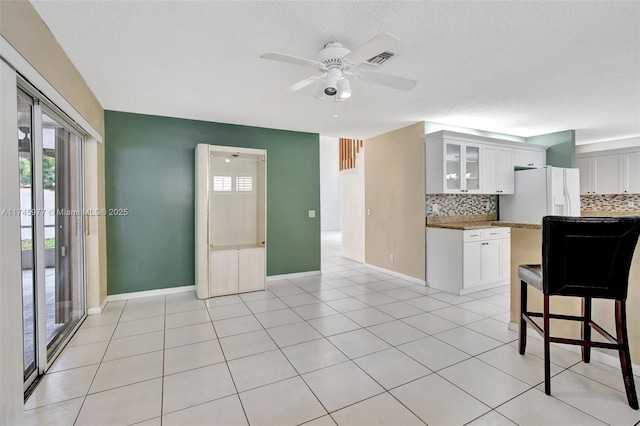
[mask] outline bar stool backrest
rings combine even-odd
[[[583,217],[547,216],[543,219],[542,229],[543,233],[542,258],[543,290],[544,294],[624,300],[627,298],[628,280],[632,260],[640,232],[640,216],[612,217]]]

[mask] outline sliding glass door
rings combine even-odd
[[[82,191],[83,174],[82,163],[82,139],[74,129],[52,110],[39,103],[37,99],[24,92],[18,92],[18,134],[20,173],[21,211],[24,360],[25,389],[40,374],[46,370],[63,344],[85,314],[84,245],[83,235],[84,221]]]

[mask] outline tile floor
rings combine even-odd
[[[47,425],[249,425],[345,425],[632,425],[640,421],[640,413],[627,407],[620,371],[597,362],[585,366],[576,354],[555,346],[552,351],[552,398],[542,393],[543,367],[541,342],[529,338],[527,355],[517,354],[516,334],[507,329],[509,302],[508,288],[498,288],[465,297],[451,296],[377,271],[340,257],[339,234],[323,235],[322,275],[268,282],[268,291],[221,297],[201,302],[192,292],[109,303],[101,315],[88,318],[25,405],[26,424]]]

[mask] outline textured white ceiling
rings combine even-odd
[[[640,136],[640,1],[571,2],[539,1],[527,2],[467,1],[295,1],[31,1],[96,95],[105,109],[312,132],[324,135],[366,138],[422,120],[524,136],[576,128],[578,144]],[[326,42],[337,41],[352,49],[384,30],[402,41],[397,53],[380,71],[418,80],[417,88],[407,93],[358,81],[352,82],[353,96],[335,119],[332,101],[321,102],[312,96],[316,88],[311,86],[273,101],[268,99],[286,87],[312,74],[311,69],[260,59],[260,54],[273,51],[311,58]]]

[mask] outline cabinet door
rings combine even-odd
[[[463,287],[467,288],[483,284],[482,283],[482,241],[476,241],[472,242],[463,243]]]
[[[514,152],[514,163],[516,167],[532,168],[543,167],[546,162],[546,153],[544,152],[525,149],[516,149]]]
[[[593,160],[594,184],[595,182],[594,192],[598,194],[616,194],[621,192],[621,156],[619,155],[606,155],[608,156],[596,157]]]
[[[461,144],[447,143],[445,145],[444,161],[445,177],[445,192],[459,192],[463,189],[461,177],[463,171],[462,170],[463,163],[461,158],[463,153]]]
[[[593,191],[593,184],[592,159],[588,158],[580,158],[575,161],[575,166],[579,169],[580,181],[580,194],[591,194]]]
[[[214,296],[234,293],[238,293],[238,250],[224,250],[220,251],[214,251],[210,252],[210,270],[209,274],[210,296]]]
[[[498,165],[498,148],[495,146],[488,145],[490,146],[483,146],[482,151],[481,177],[482,187],[482,194],[496,194],[498,190],[498,175],[496,172]]]
[[[505,148],[499,148],[497,151],[496,174],[496,182],[497,180],[496,191],[499,194],[514,194],[514,189],[515,176],[514,169],[514,154],[513,149]],[[482,160],[484,168],[485,159],[483,156]]]
[[[490,283],[500,281],[502,276],[502,239],[496,239],[494,240],[486,240],[481,243],[481,255],[482,283]]]
[[[640,194],[640,153],[624,154],[623,157],[623,192],[630,194]]]
[[[464,177],[464,182],[463,186],[464,192],[476,193],[480,193],[480,146],[467,144],[468,145],[464,145],[464,167],[463,171]]]
[[[253,248],[251,249],[243,249],[239,250],[239,278],[238,282],[240,292],[259,290],[263,290],[265,287],[265,248]]]

